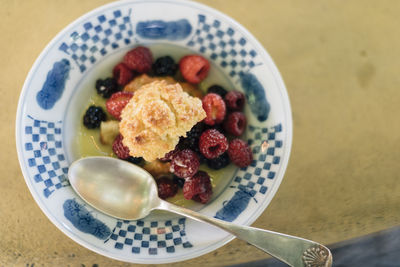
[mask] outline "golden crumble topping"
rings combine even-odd
[[[170,84],[164,80],[160,80],[145,84],[135,91],[134,95],[121,113],[120,131],[123,137],[123,142],[130,150],[131,156],[138,157],[142,157],[147,161],[153,161],[158,158],[162,158],[165,154],[174,149],[178,142],[180,136],[186,136],[186,132],[190,130],[196,123],[204,119],[206,115],[202,107],[202,101],[198,98],[189,96],[178,83],[174,84]]]

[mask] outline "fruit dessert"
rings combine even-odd
[[[213,194],[213,179],[209,172],[220,171],[232,163],[238,167],[246,167],[252,162],[253,156],[250,147],[241,137],[246,129],[247,120],[244,114],[245,96],[241,92],[234,90],[228,91],[220,85],[212,85],[204,93],[199,87],[212,69],[208,60],[199,55],[191,54],[183,56],[177,64],[171,56],[158,57],[153,63],[153,55],[149,48],[138,46],[125,54],[122,61],[113,68],[113,76],[97,80],[95,86],[97,94],[105,101],[104,105],[90,104],[83,116],[83,125],[91,131],[99,131],[99,140],[102,145],[112,148],[112,155],[138,165],[150,172],[156,180],[159,196],[164,199],[170,199],[180,194],[185,199],[205,204],[210,201]]]

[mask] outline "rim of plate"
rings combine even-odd
[[[28,90],[28,86],[36,69],[41,61],[46,55],[49,49],[67,32],[97,12],[111,8],[128,4],[141,3],[155,3],[159,2],[166,3],[182,4],[208,12],[216,14],[233,25],[242,32],[260,53],[261,58],[265,61],[267,67],[271,72],[278,87],[283,108],[285,121],[286,132],[283,158],[278,173],[279,175],[276,180],[276,185],[271,189],[269,194],[263,203],[255,210],[250,218],[244,222],[244,225],[251,225],[261,214],[269,204],[276,193],[283,179],[289,160],[292,145],[293,131],[292,114],[289,97],[281,75],[270,55],[255,37],[247,29],[234,19],[223,13],[209,6],[189,0],[123,0],[103,5],[92,10],[84,14],[70,23],[59,32],[45,47],[36,59],[27,76],[23,85],[19,98],[17,109],[15,135],[16,140],[19,140],[21,133],[21,128],[19,122],[22,118],[22,109],[26,94]],[[85,240],[75,235],[56,219],[39,197],[28,178],[29,176],[26,165],[23,161],[23,151],[20,142],[16,141],[17,154],[23,176],[32,196],[42,211],[53,224],[67,236],[82,246],[106,257],[126,262],[150,264],[149,260],[135,259],[133,256],[124,258],[123,254],[116,253],[98,248]],[[198,257],[217,249],[228,243],[236,237],[230,234],[226,237],[210,246],[192,252],[185,255],[181,255],[167,259],[159,258],[151,258],[153,264],[169,263],[183,261]]]

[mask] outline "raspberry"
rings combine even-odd
[[[185,178],[193,176],[198,170],[200,164],[199,159],[196,153],[191,150],[187,149],[180,151],[174,155],[171,161],[171,164],[170,171],[180,178]]]
[[[185,80],[191,83],[195,84],[199,83],[207,77],[210,67],[208,60],[203,57],[199,55],[187,55],[180,59],[179,65],[180,71]]]
[[[106,107],[108,112],[114,117],[119,120],[120,120],[120,116],[123,109],[127,104],[133,95],[133,93],[129,92],[117,92],[112,95],[106,102]]]
[[[101,107],[99,107],[92,105],[87,110],[83,118],[83,123],[86,128],[90,129],[94,129],[99,127],[101,123],[101,121],[106,121],[107,116]]]
[[[168,162],[171,161],[175,154],[177,154],[180,150],[176,148],[175,149],[170,151],[171,152],[166,153],[164,157],[160,158],[160,161],[164,162]]]
[[[123,61],[130,70],[136,71],[140,73],[145,73],[151,70],[152,62],[153,60],[151,51],[147,48],[146,47],[138,46],[125,54]]]
[[[175,175],[173,175],[173,181],[179,188],[183,188],[185,181],[185,179],[183,178],[181,178]]]
[[[215,129],[221,133],[225,135],[225,129],[224,129],[222,124],[216,124],[212,126],[207,125],[206,129]]]
[[[178,186],[169,178],[165,176],[159,177],[161,178],[156,179],[157,188],[158,190],[158,194],[161,199],[164,199],[175,196],[178,190]]]
[[[190,199],[194,200],[203,204],[207,203],[211,198],[212,194],[212,187],[209,175],[205,172],[203,171],[199,171],[192,177],[186,180],[183,187],[183,194],[185,199]]]
[[[103,80],[101,79],[99,79],[97,80],[95,86],[97,93],[101,95],[105,98],[109,98],[111,95],[119,90],[117,82],[114,78],[107,78]]]
[[[233,112],[228,115],[226,120],[225,120],[223,125],[225,130],[230,134],[234,135],[235,136],[240,136],[244,132],[247,123],[245,115],[241,112]]]
[[[129,83],[132,79],[133,78],[133,74],[131,70],[123,63],[120,63],[116,65],[113,70],[113,76],[117,82],[119,86],[124,86]]]
[[[127,159],[130,157],[129,152],[129,148],[123,145],[122,139],[123,141],[123,137],[120,133],[114,140],[112,147],[113,152],[115,153],[118,158],[123,159]]]
[[[225,100],[227,108],[232,111],[242,111],[245,103],[245,98],[244,94],[238,91],[229,91],[225,96]]]
[[[228,148],[228,141],[226,137],[221,133],[218,131],[214,129],[209,129],[209,130],[204,131],[199,140],[199,147],[202,154],[208,159],[212,159],[217,157],[223,154]]]
[[[198,147],[198,142],[201,135],[204,130],[204,124],[201,122],[198,123],[192,127],[192,129],[186,133],[186,137],[181,137],[179,142],[178,147],[181,149],[185,149],[187,148],[195,151]]]
[[[213,85],[211,86],[207,89],[207,93],[214,93],[220,95],[223,99],[227,93],[227,89],[226,91],[222,86],[217,85]]]
[[[178,67],[173,58],[169,56],[166,56],[158,58],[152,66],[153,71],[156,76],[174,76],[176,73]]]
[[[210,93],[203,97],[202,102],[203,109],[204,109],[206,113],[206,117],[204,120],[205,123],[212,126],[213,125],[220,123],[224,120],[226,113],[226,108],[225,103],[222,98],[222,97],[218,95],[213,93]]]
[[[212,159],[207,159],[206,162],[208,167],[212,169],[217,170],[221,169],[229,165],[230,161],[228,154],[225,152],[220,156],[216,158]]]
[[[244,167],[249,166],[253,159],[253,155],[251,150],[247,143],[240,139],[235,139],[230,142],[228,152],[229,157],[232,162],[239,167]]]

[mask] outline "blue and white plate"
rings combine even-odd
[[[78,19],[63,30],[48,44],[34,64],[26,80],[20,97],[16,121],[16,141],[20,164],[27,184],[35,200],[51,221],[68,236],[83,246],[103,255],[120,260],[135,263],[165,263],[185,260],[202,255],[218,248],[234,238],[222,230],[181,217],[156,213],[139,221],[124,221],[112,218],[99,212],[86,204],[76,195],[69,184],[67,176],[68,166],[79,156],[74,152],[73,143],[83,104],[88,102],[89,96],[94,89],[85,85],[89,79],[94,80],[97,74],[120,60],[124,53],[138,44],[153,46],[177,46],[205,56],[212,62],[211,72],[222,73],[231,86],[245,93],[248,103],[245,111],[248,121],[246,137],[254,152],[254,160],[248,168],[236,169],[225,179],[226,183],[209,204],[198,209],[201,213],[238,224],[249,225],[261,214],[270,202],[282,181],[289,157],[292,138],[292,123],[290,105],[284,84],[276,67],[268,54],[260,44],[250,33],[234,20],[219,12],[203,5],[187,1],[169,0],[134,0],[111,3],[94,10]]]

